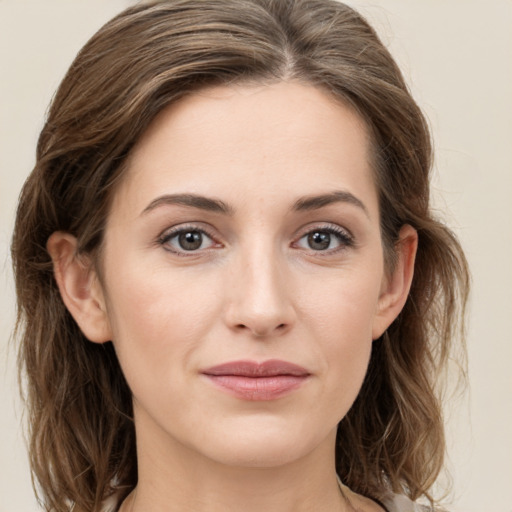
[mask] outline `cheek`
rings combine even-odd
[[[315,299],[309,301],[308,308],[302,311],[304,324],[313,329],[312,336],[318,343],[316,348],[323,362],[323,370],[325,377],[326,393],[340,405],[342,414],[345,414],[358,394],[366,373],[372,346],[372,326],[377,309],[380,287],[380,272],[370,273],[366,272],[349,275],[345,275],[336,280],[332,279],[322,283],[315,294],[310,295]]]
[[[141,270],[131,270],[127,267],[117,269],[110,274],[107,290],[108,308],[113,334],[113,341],[121,366],[132,388],[139,382],[142,386],[147,375],[161,378],[163,382],[168,382],[169,375],[176,374],[176,367],[186,365],[190,355],[211,328],[212,323],[217,316],[217,306],[213,295],[204,292],[209,285],[204,279],[192,279],[189,275],[176,273],[154,266],[151,271]],[[139,269],[145,268],[140,264]]]
[[[365,269],[372,269],[370,265],[362,268],[359,272],[343,269],[339,273],[326,276],[324,280],[310,279],[308,285],[303,285],[296,290],[297,295],[300,296],[299,302],[302,306],[301,315],[312,325],[317,329],[327,334],[332,343],[336,346],[336,340],[344,339],[346,343],[357,345],[363,340],[371,341],[372,327],[378,304],[381,285],[381,274],[378,263],[373,271]]]

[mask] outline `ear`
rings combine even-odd
[[[75,237],[67,233],[59,231],[52,233],[47,242],[47,249],[53,261],[54,274],[63,302],[77,323],[84,335],[91,341],[97,343],[103,343],[111,339],[111,329],[108,319],[103,291],[96,273],[88,257],[77,255],[77,241]]]
[[[395,248],[396,252],[396,262],[391,274],[384,277],[381,289],[372,331],[372,339],[377,339],[382,335],[399,314],[406,302],[413,278],[415,258],[418,244],[418,236],[416,231],[411,225],[405,225],[400,229],[399,238]]]

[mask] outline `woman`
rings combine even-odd
[[[436,505],[430,491],[443,463],[444,443],[437,379],[450,353],[458,315],[463,312],[468,286],[467,266],[459,244],[447,228],[432,218],[429,208],[430,139],[425,120],[407,90],[396,64],[366,22],[349,7],[334,1],[233,0],[176,0],[148,3],[128,9],[106,25],[83,47],[57,92],[39,140],[36,166],[22,192],[12,246],[19,304],[20,360],[27,379],[32,468],[46,510],[58,511],[231,510],[419,511],[411,501],[421,497]]]

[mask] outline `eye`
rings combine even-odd
[[[334,252],[338,249],[353,246],[353,237],[346,231],[340,228],[328,227],[324,228],[318,228],[310,231],[301,237],[297,243],[297,246],[304,249],[312,250],[316,252],[322,251],[329,252]]]
[[[191,227],[190,228],[184,227],[182,228],[178,228],[164,234],[159,240],[160,244],[165,246],[166,249],[178,254],[189,253],[212,248],[217,244],[214,241],[204,230]]]

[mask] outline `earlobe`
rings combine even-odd
[[[111,339],[111,331],[108,319],[103,291],[101,285],[89,259],[77,254],[77,239],[68,233],[58,231],[53,233],[47,241],[47,249],[53,261],[54,274],[63,302],[77,323],[84,335],[91,341],[97,343],[103,343]]]
[[[401,229],[399,235],[399,239],[396,246],[396,263],[391,275],[386,276],[383,282],[379,299],[377,311],[374,321],[372,332],[372,339],[377,339],[382,335],[399,314],[406,302],[412,282],[414,271],[414,266],[418,243],[418,236],[416,231],[411,225],[404,225]]]

